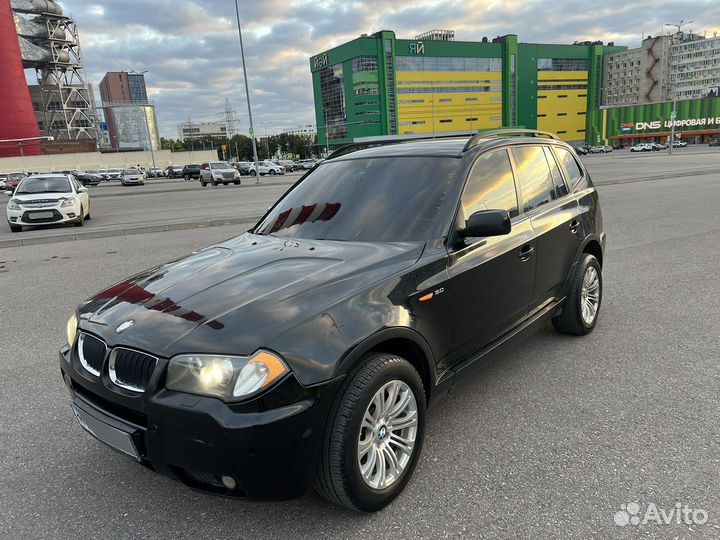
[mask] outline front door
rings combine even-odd
[[[450,248],[448,270],[450,279],[451,303],[450,355],[448,361],[452,365],[479,351],[526,317],[533,289],[535,270],[535,236],[530,220],[519,214],[518,201],[512,167],[507,150],[501,149],[481,155],[473,165],[461,203],[459,221],[462,225],[473,212],[484,210],[508,210],[512,219],[512,231],[509,235],[485,238],[466,238],[462,244]]]

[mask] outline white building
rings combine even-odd
[[[718,96],[718,90],[720,86],[720,36],[707,39],[700,39],[676,44],[671,47],[671,71],[669,99],[691,99]]]
[[[219,138],[223,138],[227,137],[227,124],[222,122],[194,122],[188,121],[178,126],[178,139],[182,141],[210,136]]]
[[[676,99],[693,99],[720,95],[720,37],[715,36],[708,39],[696,34],[680,32],[675,34],[645,38],[640,47],[606,56],[604,71],[603,103],[610,106],[654,103]]]

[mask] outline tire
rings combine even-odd
[[[206,187],[207,183],[205,182],[201,182],[201,186],[204,187]]]
[[[251,170],[249,173],[250,176],[256,176],[256,172],[255,170]]]
[[[22,226],[15,225],[8,222],[9,227],[12,233],[22,232]]]
[[[348,376],[336,399],[329,416],[317,462],[314,487],[319,494],[332,502],[357,511],[368,512],[378,511],[386,506],[400,494],[411,477],[422,449],[426,417],[426,398],[421,378],[413,366],[405,358],[383,353],[372,353]],[[388,388],[402,388],[398,398],[409,395],[407,404],[395,421],[401,421],[410,416],[416,418],[413,426],[400,428],[400,433],[407,439],[413,435],[405,430],[414,430],[414,444],[408,454],[402,452],[397,444],[388,444],[399,429],[388,429],[382,423],[376,432],[363,426],[363,420],[373,407],[376,412],[375,398],[381,394],[385,396]],[[387,445],[379,448],[389,448],[395,459],[404,461],[404,466],[388,487],[374,488],[362,476],[359,454],[360,439],[364,435],[370,442],[364,455],[365,465],[372,459],[371,454],[386,464],[386,449],[378,450],[378,444]],[[375,472],[380,475],[380,468],[371,465],[370,476]],[[380,432],[387,443],[380,443]]]
[[[275,170],[271,169],[270,169],[268,174],[272,176],[276,175],[276,174]]]
[[[598,261],[593,255],[583,254],[574,271],[571,281],[568,295],[561,314],[552,319],[553,324],[558,332],[573,335],[581,336],[590,333],[596,325],[602,302],[602,270]],[[594,312],[591,319],[583,316],[583,308],[584,297],[588,294],[582,290],[587,276],[592,281],[593,268],[597,278],[596,301]],[[591,302],[591,296],[587,300]],[[592,296],[592,286],[590,292]]]
[[[74,224],[77,227],[82,227],[84,224],[84,211],[82,207],[82,205],[80,211],[80,216],[78,219]]]
[[[189,181],[190,180],[190,176],[188,175],[184,175],[184,179],[185,181]]]

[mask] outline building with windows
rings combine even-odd
[[[148,97],[145,82],[144,74],[139,73],[117,72],[107,72],[101,81],[99,86],[101,98],[104,103],[147,103]]]
[[[680,42],[670,47],[670,92],[667,99],[675,99],[684,100],[719,96],[720,85],[720,37],[702,39],[698,36],[695,40]]]
[[[369,136],[465,132],[509,126],[515,126],[552,131],[567,141],[598,141],[600,136],[599,109],[605,56],[625,50],[625,47],[604,46],[599,43],[564,45],[520,43],[514,34],[477,42],[455,41],[453,31],[432,31],[412,39],[399,39],[389,30],[365,35],[310,58],[319,146],[336,147]]]
[[[193,122],[189,120],[187,122],[178,125],[178,139],[181,141],[199,139],[205,137],[227,138],[227,124],[223,122]]]

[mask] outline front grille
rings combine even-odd
[[[81,364],[86,370],[94,375],[99,376],[101,372],[105,358],[107,349],[104,342],[93,336],[83,333],[81,333],[78,339],[78,353]]]
[[[111,381],[121,387],[136,392],[143,393],[148,386],[155,367],[157,362],[157,358],[137,351],[118,347],[111,352],[109,364],[109,373]]]
[[[57,221],[63,219],[62,214],[58,210],[49,210],[43,211],[43,213],[52,212],[52,217],[36,217],[39,212],[27,211],[23,213],[21,220],[26,223],[47,223]]]
[[[235,179],[234,178],[234,173],[230,172],[231,173],[223,173],[223,178],[229,180]]]

